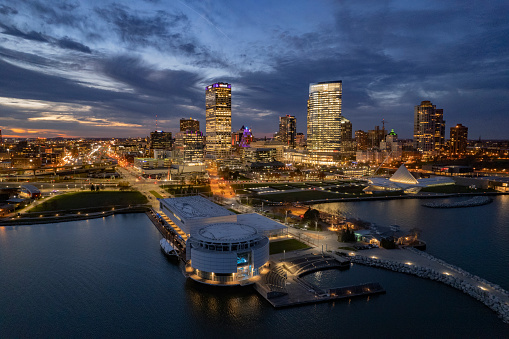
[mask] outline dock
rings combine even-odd
[[[165,220],[164,216],[159,214],[152,209],[149,210],[151,211],[147,211],[146,214],[163,237],[168,240],[170,244],[176,252],[179,258],[184,261],[186,256],[185,252],[186,244],[185,242],[187,237],[184,237],[181,233],[180,235],[181,229],[177,230],[172,227],[169,222]]]
[[[339,260],[329,255],[308,255],[296,257],[280,263],[271,261],[269,267],[269,271],[262,275],[261,279],[255,283],[255,290],[271,304],[274,308],[279,308],[339,300],[385,293],[385,291],[379,283],[365,283],[357,285],[323,289],[303,279],[302,277],[313,272],[330,269],[346,269],[350,267],[350,261],[344,258]]]

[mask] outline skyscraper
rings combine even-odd
[[[150,142],[149,147],[152,153],[154,149],[167,150],[171,149],[172,143],[172,133],[170,132],[166,132],[159,130],[160,131],[155,131],[150,133]]]
[[[328,82],[311,83],[309,87],[308,112],[307,117],[307,136],[308,150],[313,153],[332,153],[340,151],[341,137],[341,125],[342,89],[342,81],[332,81]]]
[[[296,120],[295,116],[287,115],[279,118],[279,131],[278,136],[280,141],[284,143],[287,146],[291,148],[295,148],[296,142]]]
[[[450,127],[450,137],[451,145],[450,152],[457,154],[462,154],[466,152],[467,143],[468,137],[468,127],[461,125],[463,124],[458,124],[454,127]]]
[[[195,132],[200,131],[200,124],[198,120],[192,118],[186,119],[187,118],[183,118],[181,119],[180,120],[180,130],[181,132],[186,131],[191,131]]]
[[[185,165],[202,165],[204,158],[204,138],[202,132],[198,131],[186,130],[180,132],[176,134],[175,143],[175,148],[178,153],[178,162]]]
[[[231,84],[219,82],[206,87],[206,153],[220,157],[225,157],[230,153],[231,149]]]
[[[421,152],[426,153],[434,151],[438,151],[444,146],[445,132],[445,122],[443,119],[443,109],[436,109],[436,106],[429,101],[422,101],[420,105],[415,106],[414,111],[414,138],[413,143],[414,147]]]

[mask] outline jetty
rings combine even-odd
[[[274,308],[279,308],[324,302],[385,293],[385,291],[379,283],[366,283],[350,286],[345,286],[323,289],[303,279],[304,275],[321,270],[334,269],[348,269],[350,266],[350,259],[342,257],[334,257],[330,255],[318,254],[302,255],[278,262],[272,261],[269,262],[269,270],[262,275],[260,280],[256,282],[254,286],[256,291],[270,303]]]
[[[396,250],[374,249],[369,251],[370,256],[359,255],[353,252],[339,250],[334,254],[349,258],[352,263],[376,267],[412,275],[440,282],[457,289],[480,301],[495,312],[505,323],[509,323],[509,292],[499,286],[424,252],[411,248],[407,248]]]
[[[488,204],[494,201],[493,200],[493,199],[489,197],[485,196],[476,196],[472,198],[464,201],[449,203],[442,203],[438,202],[430,203],[423,204],[422,206],[432,208],[452,208],[471,207],[480,206]]]

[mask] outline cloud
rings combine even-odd
[[[8,26],[0,23],[0,27],[3,28],[3,34],[6,34],[23,38],[24,39],[38,41],[44,42],[48,42],[48,40],[40,33],[33,31],[26,33],[23,32],[12,26]]]
[[[78,51],[89,54],[93,52],[91,50],[89,47],[82,44],[78,42],[74,41],[68,37],[61,38],[63,39],[58,40],[58,45],[59,47]]]

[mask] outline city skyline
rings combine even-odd
[[[291,4],[260,2],[248,4],[227,4],[223,2],[192,2],[142,1],[118,3],[107,1],[68,2],[30,1],[14,3],[0,0],[0,126],[4,136],[39,137],[130,137],[146,136],[154,129],[157,114],[159,129],[178,132],[180,118],[190,116],[205,122],[203,86],[220,81],[233,84],[232,126],[248,125],[256,136],[269,136],[277,131],[279,117],[289,114],[305,122],[309,83],[343,79],[344,85],[343,115],[352,122],[353,130],[371,130],[385,118],[387,129],[394,129],[401,138],[412,138],[413,107],[421,101],[430,101],[445,110],[447,118],[446,130],[459,123],[469,127],[470,139],[507,139],[504,126],[509,124],[508,106],[509,66],[505,57],[509,48],[508,5],[500,1],[481,6],[465,2],[446,3],[431,1],[419,4],[394,1],[347,3],[300,1]],[[297,132],[306,132],[303,123]]]

